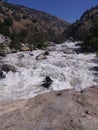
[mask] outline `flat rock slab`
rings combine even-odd
[[[98,130],[98,87],[90,87],[92,88],[85,89],[85,90],[81,92],[77,92],[76,90],[70,90],[56,91],[43,94],[37,96],[33,98],[24,100],[16,101],[12,103],[4,104],[0,105],[0,130]]]

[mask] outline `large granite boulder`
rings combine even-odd
[[[6,104],[1,104],[0,107],[0,130],[98,130],[98,87],[93,87],[89,88],[84,90],[85,91],[78,92],[74,90],[67,90],[51,92],[40,95],[33,98],[24,100],[16,101],[12,103]]]

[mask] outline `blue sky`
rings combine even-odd
[[[88,9],[89,9],[93,6],[98,5],[98,0],[8,0],[8,2],[13,3],[19,4],[22,5],[35,9],[47,12],[56,16],[71,23],[80,18],[80,17],[84,12],[85,11]]]

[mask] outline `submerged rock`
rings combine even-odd
[[[27,99],[18,101],[14,101],[13,103],[2,104],[0,107],[0,130],[48,130],[97,130],[98,128],[98,87],[90,87],[92,88],[88,88],[81,92],[78,92],[72,89],[68,90],[58,91],[51,92],[39,95],[31,99]]]
[[[7,64],[3,64],[1,67],[2,70],[6,72],[13,71],[11,72],[16,72],[17,71],[15,67],[12,65]]]
[[[48,76],[46,76],[44,83],[43,82],[42,86],[48,89],[52,83],[54,81]]]
[[[37,57],[36,55],[36,60],[41,60],[46,59],[46,55],[43,53],[39,54]]]

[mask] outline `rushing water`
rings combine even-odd
[[[25,98],[29,98],[39,94],[42,93],[53,90],[60,90],[64,89],[73,88],[80,90],[93,85],[98,85],[95,81],[95,77],[93,73],[90,69],[95,66],[96,66],[97,63],[93,63],[92,60],[95,59],[95,54],[75,54],[77,53],[71,54],[65,54],[64,52],[67,48],[71,48],[76,49],[75,44],[78,42],[72,43],[74,42],[67,42],[62,44],[53,46],[47,48],[49,52],[49,55],[47,55],[47,59],[41,60],[36,60],[36,56],[41,53],[46,52],[43,50],[35,50],[31,52],[21,52],[14,54],[9,54],[5,57],[1,59],[1,63],[5,63],[10,64],[16,67],[17,68],[17,72],[16,73],[10,72],[4,74],[6,74],[6,78],[0,80],[0,100],[11,100]],[[46,76],[50,76],[53,81],[52,85],[50,86],[49,90],[41,86]],[[24,57],[21,57],[23,53]]]

